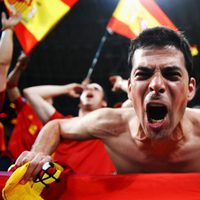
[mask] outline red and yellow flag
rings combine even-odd
[[[42,40],[48,33],[62,18],[71,8],[78,0],[49,0],[51,1],[45,0],[4,0],[5,4],[7,8],[10,12],[14,12],[19,11],[22,15],[22,19],[20,23],[15,27],[15,32],[20,43],[25,53],[28,54],[36,44]]]
[[[147,28],[149,28],[157,26],[166,26],[173,29],[173,30],[177,30],[176,26],[174,25],[166,15],[159,7],[155,2],[154,0],[120,0],[120,1],[117,6],[107,26],[107,28],[112,30],[112,31],[129,38],[132,39],[136,37],[140,32]]]

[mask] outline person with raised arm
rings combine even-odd
[[[0,111],[1,111],[3,106],[5,95],[6,86],[7,82],[7,75],[9,68],[11,64],[13,53],[13,31],[14,27],[18,24],[21,19],[21,14],[17,12],[18,13],[11,13],[9,17],[7,18],[5,13],[3,11],[1,14],[1,20],[2,26],[1,31],[2,31],[1,35],[0,44]]]

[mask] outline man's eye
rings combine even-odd
[[[178,72],[167,72],[169,73],[164,73],[163,76],[168,80],[173,81],[177,81],[181,78],[181,74]]]
[[[97,91],[100,89],[96,87],[95,86],[94,90]]]
[[[136,78],[140,80],[149,79],[147,78],[151,77],[152,73],[148,72],[136,72],[135,75]]]

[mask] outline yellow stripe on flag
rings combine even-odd
[[[35,37],[39,42],[55,25],[70,9],[70,8],[66,3],[65,5],[62,1],[54,0],[50,0],[48,1],[35,1],[32,5],[31,11],[30,9],[25,10],[22,14],[22,23]]]
[[[134,34],[138,35],[142,30],[156,26],[160,26],[161,25],[149,12],[140,2],[139,0],[121,0],[118,5],[114,13],[113,14],[114,17],[120,21],[128,25],[133,32]]]

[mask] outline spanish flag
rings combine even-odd
[[[62,18],[71,8],[78,0],[3,0],[9,12],[14,12],[19,11],[22,15],[22,19],[20,23],[15,27],[15,32],[20,43],[25,53],[29,54],[33,47],[45,37],[48,33]]]
[[[166,15],[159,7],[155,2],[154,0],[120,0],[107,26],[107,29],[117,33],[131,39],[135,38],[140,32],[147,28],[151,28],[157,26],[166,26],[174,30],[177,30],[176,26],[174,25]]]

